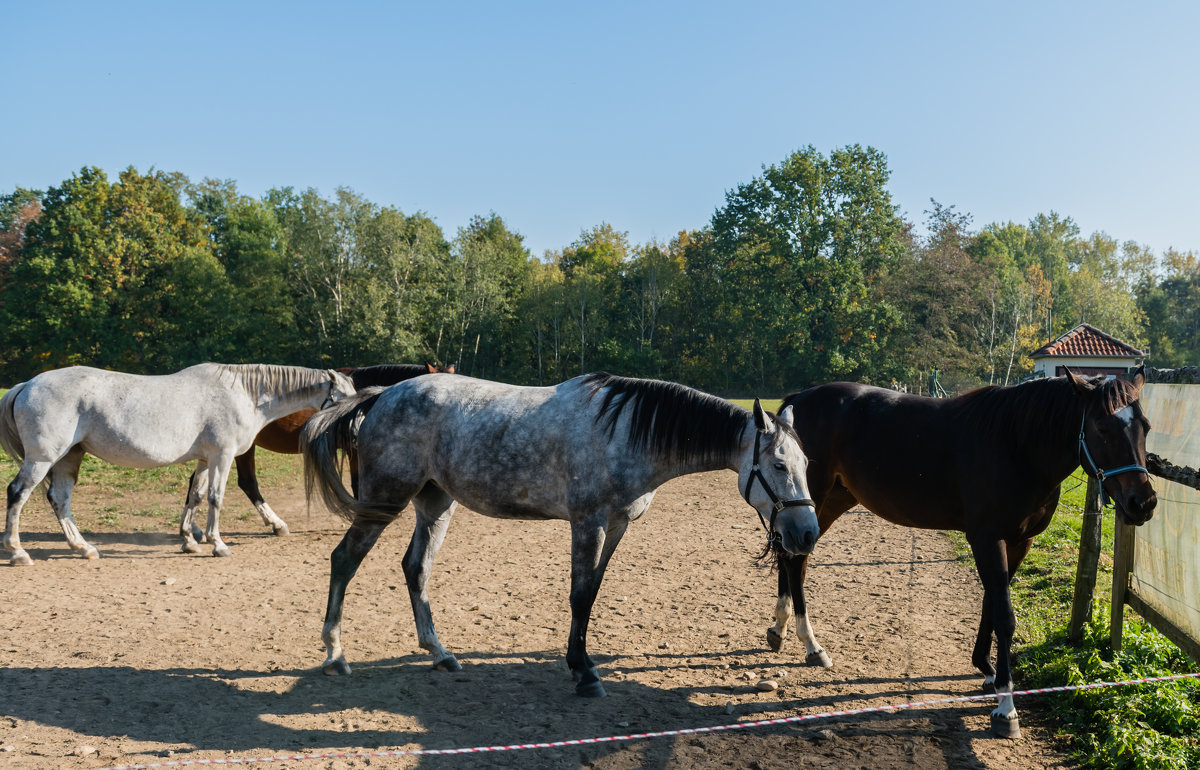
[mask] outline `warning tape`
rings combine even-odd
[[[161,768],[305,761],[312,760],[451,755],[500,752],[536,749],[547,749],[698,734],[723,732],[825,719],[904,710],[937,705],[996,699],[998,695],[989,693],[934,700],[886,705],[701,727],[546,742],[439,749],[401,749],[397,750],[284,755],[253,758],[231,758],[180,760],[143,764],[111,766],[100,770],[145,770]],[[1086,690],[1161,682],[1200,677],[1200,672],[1137,679],[1030,689],[1010,693],[1015,697]]]

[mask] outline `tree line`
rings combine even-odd
[[[1200,266],[1196,254],[1169,249],[1158,256],[1134,241],[1120,242],[1100,231],[1085,237],[1070,217],[1039,213],[1026,224],[994,223],[975,229],[970,215],[933,200],[920,225],[904,220],[891,198],[886,155],[854,144],[825,154],[807,146],[729,191],[708,224],[665,241],[636,244],[610,223],[600,223],[560,249],[533,256],[519,233],[494,212],[474,217],[451,236],[423,212],[404,213],[341,187],[330,197],[284,186],[257,198],[239,193],[233,181],[192,181],[178,173],[125,169],[114,182],[99,168],[86,168],[45,192],[20,188],[0,196],[0,383],[11,385],[46,369],[81,364],[142,373],[167,373],[201,361],[282,363],[320,367],[422,361],[456,364],[460,373],[523,384],[550,384],[594,370],[675,380],[722,394],[779,394],[836,378],[919,389],[932,369],[949,389],[1015,382],[1032,368],[1027,353],[1084,320],[1148,352],[1159,368],[1200,363]]]

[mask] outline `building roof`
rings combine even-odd
[[[1051,342],[1030,353],[1030,357],[1110,357],[1133,358],[1146,357],[1145,353],[1105,333],[1086,323],[1082,323]]]

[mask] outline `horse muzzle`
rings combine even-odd
[[[1157,495],[1147,482],[1128,491],[1122,490],[1123,494],[1118,497],[1114,497],[1117,509],[1124,522],[1131,525],[1140,526],[1151,519],[1157,504]]]
[[[776,531],[780,544],[787,553],[794,556],[807,555],[812,552],[821,533],[815,512],[810,508],[789,511],[787,515],[780,515],[775,522]]]

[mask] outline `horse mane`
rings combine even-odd
[[[331,379],[326,370],[294,366],[263,364],[216,364],[220,373],[232,375],[257,401],[267,397],[274,398],[284,393],[307,392],[329,387]]]
[[[1066,376],[1035,380],[1008,387],[986,386],[970,391],[946,402],[948,407],[966,428],[984,435],[1014,435],[1022,439],[1044,436],[1048,426],[1063,426],[1075,431],[1082,416],[1082,408],[1093,405],[1106,410],[1108,414],[1137,403],[1138,392],[1130,382],[1119,379],[1106,380],[1100,376],[1087,379],[1090,389],[1082,396]]]
[[[597,423],[603,422],[610,438],[614,435],[618,420],[628,407],[630,411],[629,440],[643,450],[688,461],[717,462],[738,448],[747,425],[745,410],[725,400],[677,383],[621,377],[603,371],[583,376],[582,385],[591,389],[590,398],[604,389],[605,393],[595,418]]]
[[[356,389],[377,386],[389,386],[398,382],[429,373],[427,366],[423,364],[382,364],[372,366],[352,368],[348,373],[354,384]]]

